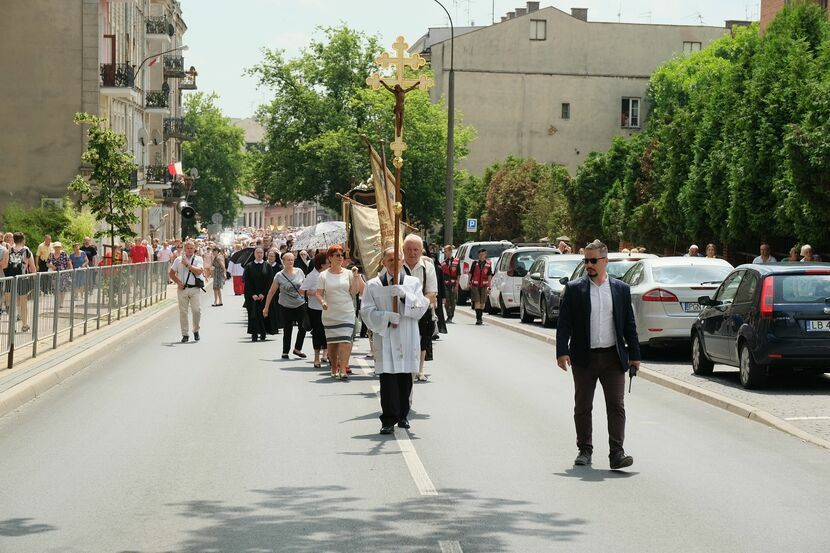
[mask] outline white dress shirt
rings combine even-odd
[[[176,274],[182,283],[193,286],[197,284],[196,279],[204,282],[204,278],[203,275],[197,275],[192,272],[183,264],[181,255],[174,260],[171,268]],[[189,264],[196,268],[204,268],[203,260],[200,256],[196,255],[189,259],[188,260]]]
[[[595,284],[590,278],[590,300],[591,304],[590,325],[590,346],[592,349],[599,348],[606,348],[616,345],[616,339],[613,315],[613,304],[610,283],[610,277],[606,277],[605,281],[599,285]]]
[[[418,279],[422,285],[424,294],[438,293],[437,276],[434,264],[431,258],[421,257],[418,262],[413,268],[405,264],[406,269],[409,269],[409,274]]]

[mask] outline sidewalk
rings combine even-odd
[[[108,325],[61,345],[56,349],[45,349],[38,356],[18,363],[11,369],[0,369],[0,417],[16,409],[95,362],[99,356],[125,346],[128,340],[134,339],[150,328],[157,320],[173,311],[176,306],[176,286],[170,285],[167,291],[167,298]]]
[[[795,379],[776,382],[776,388],[756,391],[742,389],[738,381],[737,369],[717,365],[715,373],[709,377],[700,377],[693,374],[689,357],[685,353],[670,352],[645,357],[638,375],[643,379],[668,388],[744,417],[760,422],[810,443],[830,450],[830,377],[826,375],[806,382]],[[556,340],[556,328],[543,328],[540,324],[523,324],[516,318],[502,318],[497,316],[485,315],[485,324],[501,327],[547,343],[554,347]],[[458,307],[455,312],[471,318],[476,315],[467,307]],[[555,367],[555,352],[551,351],[551,366]],[[725,369],[718,373],[717,368]]]

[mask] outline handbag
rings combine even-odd
[[[299,307],[302,312],[301,317],[299,323],[302,329],[308,332],[312,331],[312,327],[308,311],[308,300],[307,296],[303,296],[305,300],[303,305]],[[283,274],[283,278],[290,283],[297,293],[297,294],[302,296],[299,290],[294,283]]]

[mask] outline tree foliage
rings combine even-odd
[[[792,241],[826,241],[830,236],[830,47],[830,24],[822,10],[811,4],[798,3],[787,6],[763,34],[756,25],[737,29],[697,54],[668,61],[652,75],[649,88],[651,110],[646,131],[632,139],[616,139],[608,151],[591,154],[568,191],[575,233],[582,239],[604,236],[612,241],[619,237],[650,244],[652,248],[672,248],[677,241],[752,243],[760,239],[785,238]]]
[[[233,125],[216,104],[218,97],[215,93],[207,94],[201,92],[189,96],[186,100],[184,118],[186,128],[193,133],[193,139],[183,144],[183,165],[188,168],[197,168],[199,176],[194,185],[196,192],[191,198],[190,202],[203,221],[210,221],[214,214],[220,214],[226,224],[231,224],[235,219],[240,207],[237,193],[240,189],[245,166],[244,131]]]
[[[95,237],[108,236],[112,245],[116,236],[126,238],[134,236],[132,226],[141,222],[136,210],[152,206],[152,200],[139,196],[131,191],[131,174],[136,168],[132,155],[124,150],[126,137],[107,128],[102,119],[86,113],[77,113],[74,119],[75,123],[88,125],[88,148],[82,155],[82,161],[91,167],[90,182],[79,175],[69,184],[69,189],[81,195],[80,205],[87,206],[97,220],[103,222],[106,228],[96,231]]]
[[[295,59],[286,59],[283,51],[265,49],[263,61],[248,72],[274,93],[273,101],[259,109],[258,117],[266,127],[265,149],[252,161],[254,186],[257,193],[271,201],[294,201],[315,200],[330,208],[339,209],[338,193],[345,193],[355,183],[369,176],[368,155],[359,137],[366,136],[376,143],[394,137],[393,96],[384,90],[371,91],[364,82],[377,68],[373,60],[383,51],[376,38],[342,26],[321,29],[323,40],[315,40]],[[432,103],[427,92],[414,91],[407,94],[404,141],[410,146],[404,156],[402,183],[406,191],[404,207],[414,225],[429,226],[440,220],[443,209],[446,168],[447,115],[442,105]],[[458,123],[455,133],[456,159],[467,156],[473,130]]]

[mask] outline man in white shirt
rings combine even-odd
[[[437,277],[433,260],[423,256],[423,242],[420,236],[414,234],[406,235],[403,243],[404,263],[403,269],[405,274],[417,278],[422,287],[422,293],[429,300],[431,308],[436,305],[438,292]],[[420,343],[421,351],[419,369],[416,380],[425,382],[424,363],[428,354],[431,359],[432,347],[432,339],[434,328],[433,310],[429,308],[419,321]]]
[[[200,294],[204,289],[204,266],[203,259],[195,253],[196,247],[194,242],[188,240],[185,245],[181,256],[176,258],[169,271],[169,278],[178,285],[177,293],[182,337],[181,342],[185,343],[189,341],[189,332],[188,309],[192,314],[192,319],[195,341],[200,341],[200,319],[201,315]]]
[[[574,360],[572,373],[575,386],[575,404],[574,415],[579,453],[574,465],[590,465],[593,450],[592,437],[592,412],[594,391],[598,380],[602,386],[605,398],[608,424],[611,469],[619,469],[633,465],[633,458],[625,453],[623,446],[625,430],[625,409],[624,405],[625,375],[630,366],[638,370],[641,357],[629,286],[625,283],[609,276],[607,272],[608,256],[607,246],[597,240],[585,246],[584,257],[587,275],[569,282],[563,292],[557,328],[556,348],[557,364],[566,372]]]
[[[172,250],[168,241],[165,241],[160,249],[158,253],[158,261],[166,262],[170,262],[173,254]]]
[[[760,255],[753,260],[753,264],[768,264],[777,262],[776,258],[770,255],[770,246],[766,243],[762,243],[760,247]]]
[[[384,271],[378,276],[368,281],[365,288],[360,313],[363,321],[373,333],[375,360],[375,372],[379,375],[381,404],[381,434],[393,434],[395,424],[405,429],[410,427],[407,417],[410,409],[410,397],[413,383],[412,375],[419,370],[419,355],[420,337],[418,321],[429,309],[429,300],[423,295],[421,283],[416,278],[399,271],[399,284],[395,285],[391,280],[391,273],[395,265],[394,248],[386,248],[383,257]],[[397,312],[393,311],[393,297],[399,298]]]

